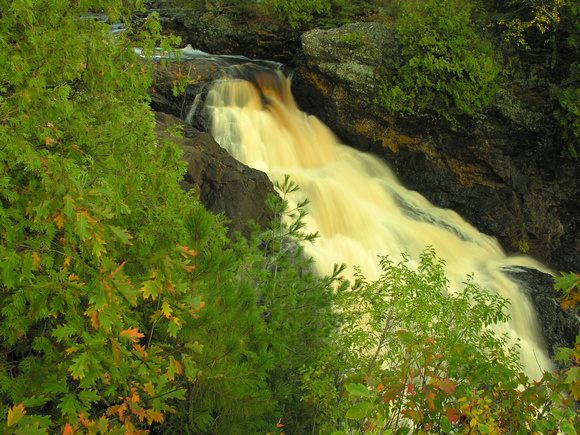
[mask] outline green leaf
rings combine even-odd
[[[368,389],[365,385],[358,383],[356,384],[347,384],[345,387],[347,391],[348,391],[355,396],[362,397],[370,397],[370,393]]]
[[[580,380],[580,367],[572,367],[565,372],[566,376],[565,383],[570,384],[577,382]]]
[[[72,361],[75,362],[71,365],[69,369],[72,375],[76,379],[82,379],[85,375],[86,367],[88,363],[89,356],[87,352],[83,352]]]
[[[77,213],[78,218],[76,223],[76,227],[77,233],[82,240],[85,240],[89,238],[89,234],[87,230],[87,219],[84,213],[80,212],[82,213]]]
[[[129,235],[126,231],[114,226],[110,225],[109,226],[109,227],[114,234],[119,238],[122,243],[126,245],[130,245],[131,244],[130,239],[132,239],[131,235]]]
[[[53,336],[56,337],[58,342],[68,338],[72,335],[77,333],[78,331],[79,330],[68,325],[61,325],[54,329],[52,333]]]
[[[95,403],[99,401],[100,400],[100,396],[99,395],[96,391],[92,390],[88,390],[84,389],[85,390],[81,390],[78,394],[78,397],[85,405],[90,406],[90,403]]]
[[[57,407],[60,408],[63,414],[69,414],[77,404],[77,399],[75,394],[68,394],[62,399]]]
[[[73,201],[71,195],[67,193],[64,198],[64,206],[62,210],[65,215],[68,219],[72,221],[74,218],[74,210]]]
[[[168,324],[167,330],[169,335],[172,337],[176,337],[177,335],[177,334],[181,328],[174,322],[172,321],[171,320]]]
[[[354,405],[348,410],[346,414],[346,418],[356,420],[360,420],[369,416],[372,412],[373,408],[372,403],[367,401],[363,401],[358,403]]]
[[[560,422],[560,430],[566,435],[577,435],[577,431],[569,420],[564,421]]]
[[[563,291],[564,295],[569,294],[570,290],[576,287],[580,288],[580,275],[575,273],[569,273],[569,274],[562,272],[562,277],[553,277],[556,282],[554,285],[555,290],[559,291]]]
[[[450,421],[448,417],[446,416],[442,416],[441,419],[441,429],[445,432],[449,432],[452,430],[452,426]]]
[[[49,399],[42,395],[38,397],[34,396],[23,400],[22,403],[25,407],[34,407],[43,405],[48,402]]]
[[[478,424],[478,428],[480,432],[485,434],[489,433],[489,427],[487,425],[483,424]]]

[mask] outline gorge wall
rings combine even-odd
[[[285,62],[293,71],[293,92],[301,109],[320,118],[347,144],[382,157],[408,188],[418,191],[437,206],[453,209],[482,232],[497,237],[507,254],[524,250],[556,271],[580,271],[580,220],[577,215],[577,196],[580,190],[578,162],[559,156],[559,133],[551,117],[551,102],[548,97],[547,82],[532,78],[515,80],[501,89],[494,104],[482,115],[474,119],[462,118],[449,122],[429,116],[398,118],[388,116],[373,101],[379,85],[378,72],[384,74],[395,67],[399,46],[393,31],[379,23],[357,23],[330,30],[314,30],[301,35],[277,23],[261,20],[240,24],[225,14],[210,13],[203,16],[167,15],[164,22],[168,31],[177,32],[194,48],[217,54],[239,55]],[[153,108],[186,119],[197,100],[203,99],[209,83],[216,78],[217,68],[210,62],[188,61],[173,66],[171,71],[158,71],[152,97]],[[532,273],[517,278],[531,284],[532,294],[548,341],[554,349],[573,340],[578,330],[578,322],[560,310],[549,277]],[[187,75],[189,83],[184,93],[174,96],[170,90],[177,75]],[[364,33],[364,44],[352,49],[340,36]],[[261,196],[257,196],[248,216],[260,215]],[[199,129],[205,129],[203,116],[195,116]],[[207,195],[215,188],[204,188]]]

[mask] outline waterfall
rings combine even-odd
[[[359,266],[368,280],[379,278],[380,270],[377,256],[386,254],[396,261],[401,259],[401,252],[407,252],[415,262],[428,245],[434,247],[436,254],[446,261],[446,273],[452,289],[460,289],[468,274],[473,273],[475,284],[510,299],[511,323],[497,326],[496,332],[520,339],[520,357],[526,373],[534,379],[541,379],[542,371],[550,368],[550,361],[544,349],[543,340],[532,305],[522,290],[503,273],[507,268],[521,266],[543,268],[540,264],[528,257],[507,257],[496,240],[480,233],[454,212],[435,207],[419,194],[403,188],[387,165],[374,156],[360,152],[342,144],[322,122],[298,109],[290,91],[290,81],[279,72],[260,73],[248,75],[246,70],[245,78],[229,78],[215,83],[206,100],[206,107],[212,115],[211,132],[217,142],[241,162],[267,173],[272,181],[283,180],[286,173],[300,186],[299,197],[289,199],[296,203],[306,197],[310,198],[307,221],[309,232],[318,231],[320,236],[313,246],[306,246],[306,252],[315,259],[317,271],[322,274],[330,273],[335,263],[344,263],[353,271],[352,266]],[[243,67],[237,66],[235,77],[243,77]]]

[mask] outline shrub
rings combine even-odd
[[[381,88],[376,101],[392,113],[412,114],[423,109],[431,109],[447,117],[453,112],[458,111],[472,115],[478,112],[493,100],[496,90],[496,79],[499,69],[494,60],[491,46],[479,35],[471,19],[472,5],[462,0],[414,0],[403,3],[395,26],[401,41],[403,58],[392,77],[388,79]]]

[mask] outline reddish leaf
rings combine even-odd
[[[456,423],[460,420],[461,416],[461,413],[457,410],[453,408],[451,408],[446,410],[446,415],[447,417],[451,423]]]
[[[434,400],[435,398],[435,393],[431,392],[429,392],[426,394],[426,398],[429,409],[433,411],[435,408]]]
[[[455,389],[455,386],[451,380],[447,379],[442,379],[435,383],[435,387],[451,395]]]
[[[115,269],[116,270],[112,272],[109,277],[112,278],[123,268],[126,262],[125,260],[124,262]]]

